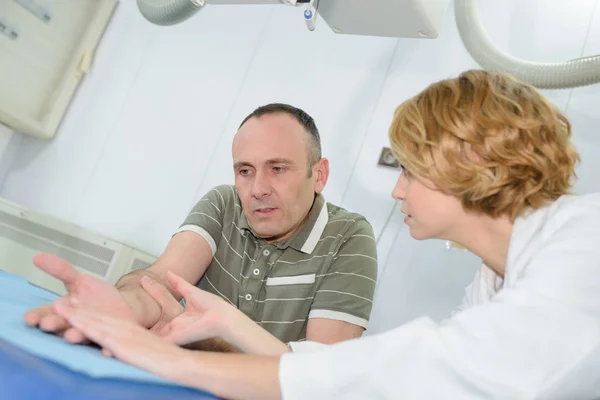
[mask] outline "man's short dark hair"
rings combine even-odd
[[[240,127],[250,119],[253,118],[258,118],[264,115],[279,113],[284,113],[289,115],[296,119],[304,128],[310,139],[308,150],[308,167],[309,177],[312,177],[312,167],[322,158],[320,136],[314,120],[310,115],[303,110],[287,104],[279,103],[272,103],[257,108],[242,121]]]

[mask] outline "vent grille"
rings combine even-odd
[[[0,225],[0,236],[1,236],[30,248],[43,252],[47,252],[58,256],[83,269],[100,276],[105,277],[110,266],[109,264],[103,262],[87,256],[42,240],[35,236],[15,230],[4,225]],[[86,243],[81,240],[77,241]]]
[[[139,270],[142,269],[146,269],[148,268],[153,264],[140,259],[138,259],[136,258],[133,263],[132,266],[131,271]]]
[[[8,225],[37,236],[42,237],[48,240],[61,245],[87,254],[93,257],[104,261],[109,264],[111,263],[115,254],[114,250],[80,239],[50,228],[4,212],[0,211],[0,221]]]

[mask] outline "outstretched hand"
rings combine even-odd
[[[79,343],[85,341],[86,335],[80,330],[73,326],[62,316],[56,313],[54,306],[67,303],[74,297],[79,304],[100,314],[112,315],[135,323],[136,320],[132,310],[114,286],[102,280],[87,274],[82,273],[76,270],[66,261],[52,254],[40,253],[35,256],[33,261],[36,266],[45,272],[62,281],[68,293],[67,295],[49,304],[29,310],[24,317],[26,323],[31,326],[37,326],[44,331],[63,335],[66,340],[73,343]]]

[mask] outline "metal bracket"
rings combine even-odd
[[[385,146],[382,150],[378,161],[378,165],[393,168],[399,168],[400,166],[399,162],[397,161],[392,152],[390,148],[386,147]]]

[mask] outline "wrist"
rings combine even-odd
[[[141,314],[136,306],[137,301],[136,296],[133,290],[125,288],[120,288],[119,291],[120,296],[130,309],[136,320],[141,324],[140,320]]]
[[[153,300],[151,305],[148,301],[144,302],[140,297],[140,292],[141,288],[136,288],[124,287],[119,289],[119,293],[124,302],[128,305],[136,321],[141,325],[149,329],[153,325],[160,319],[161,309],[159,305]]]
[[[255,323],[239,310],[232,307],[226,312],[217,327],[216,336],[244,351],[241,341],[243,341],[244,333],[248,331],[247,327],[248,322],[253,324]]]
[[[200,353],[195,351],[189,351],[183,347],[175,346],[171,354],[175,357],[171,357],[170,362],[164,363],[162,366],[163,370],[161,374],[163,376],[170,380],[188,384],[192,383],[191,378],[200,373],[199,369],[201,366],[197,359]],[[191,371],[193,376],[189,376]]]

